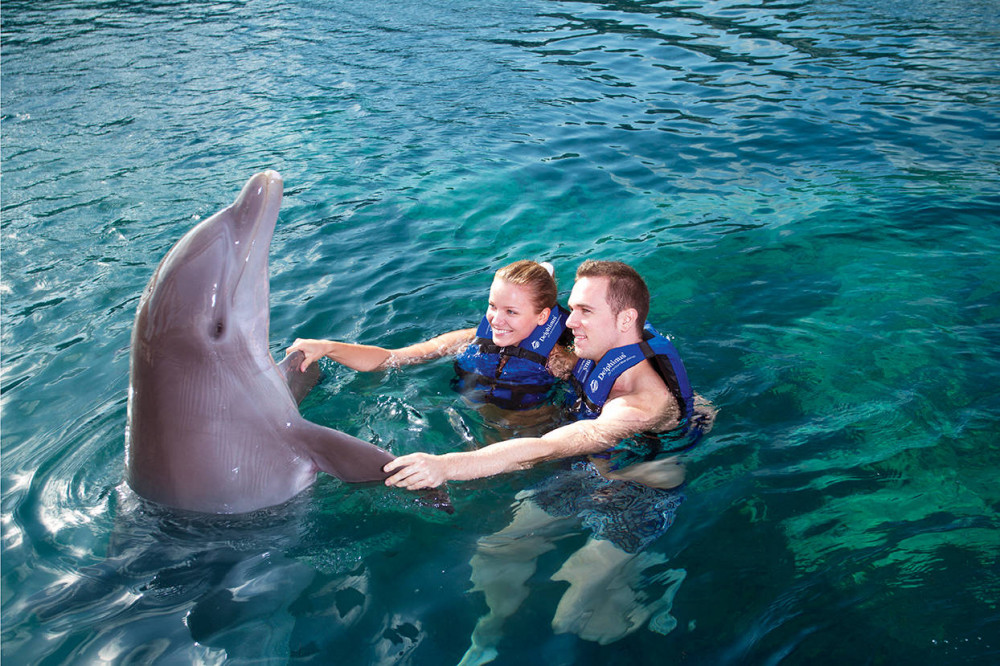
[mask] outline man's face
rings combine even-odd
[[[578,357],[597,361],[610,349],[619,345],[617,321],[618,317],[612,312],[607,300],[608,277],[585,277],[579,279],[574,285],[568,302],[571,312],[566,325],[573,331],[575,338],[575,350]]]

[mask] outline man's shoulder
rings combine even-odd
[[[627,371],[616,381],[605,407],[615,400],[621,400],[622,406],[626,404],[644,414],[649,421],[659,421],[665,419],[675,419],[680,410],[676,399],[657,372],[647,363],[641,363]]]

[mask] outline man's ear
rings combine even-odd
[[[618,313],[617,320],[618,329],[622,334],[636,327],[636,322],[638,318],[638,311],[634,308],[627,308]]]

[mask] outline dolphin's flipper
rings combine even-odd
[[[296,402],[300,403],[318,382],[320,377],[319,365],[315,362],[308,366],[305,372],[300,371],[300,367],[305,355],[300,351],[295,351],[284,358],[277,366],[279,370],[285,378]]]
[[[301,426],[301,437],[305,447],[320,470],[345,482],[362,482],[383,481],[390,475],[382,470],[389,461],[396,459],[394,455],[374,445],[339,431],[302,420]],[[433,507],[452,515],[454,508],[447,492],[443,487],[419,491],[416,501],[420,505]]]
[[[388,452],[374,445],[339,431],[302,420],[300,424],[300,440],[319,470],[347,482],[359,482],[382,481],[390,475],[381,468],[396,457]]]

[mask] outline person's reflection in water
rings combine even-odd
[[[651,629],[666,634],[677,624],[670,614],[673,599],[686,574],[683,570],[666,568],[666,556],[645,550],[669,528],[684,497],[681,488],[685,474],[676,455],[638,463],[616,470],[594,462],[579,461],[531,490],[517,494],[512,523],[498,532],[481,538],[471,562],[473,590],[482,592],[489,610],[477,623],[461,665],[487,664],[496,657],[506,619],[516,612],[529,593],[528,580],[534,575],[539,557],[554,549],[559,540],[578,534],[581,524],[592,532],[584,546],[572,554],[551,579],[570,583],[558,605],[552,623],[554,633],[571,633],[603,645],[619,640],[648,623]]]

